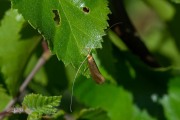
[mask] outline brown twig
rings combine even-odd
[[[44,42],[46,41],[43,41],[43,45],[42,45],[44,49],[44,51],[42,55],[39,59],[32,71],[30,73],[24,81],[20,87],[19,92],[7,105],[3,112],[0,112],[0,120],[2,120],[7,114],[12,113],[8,111],[11,109],[11,108],[17,101],[19,97],[27,87],[30,82],[39,69],[42,67],[51,56],[51,54],[49,50],[44,46],[47,46],[47,42],[46,45]]]
[[[3,116],[9,113],[6,111],[4,111],[0,113],[0,116]]]

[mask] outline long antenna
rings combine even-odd
[[[74,87],[76,79],[80,70],[82,66],[85,62],[88,57],[88,56],[90,53],[92,49],[93,48],[91,48],[88,54],[79,67],[77,71],[73,80],[71,91],[71,95],[70,108],[70,112],[72,112],[72,107],[73,99]]]

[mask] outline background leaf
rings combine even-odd
[[[144,0],[144,2],[146,2],[149,6],[153,8],[154,11],[155,9],[155,11],[162,20],[168,21],[172,19],[175,13],[175,9],[174,8],[168,1],[162,0],[157,0],[159,1],[155,0]]]
[[[1,62],[0,65],[1,71],[5,80],[5,82],[9,90],[12,95],[15,95],[19,88],[19,86],[22,80],[23,71],[26,64],[32,52],[35,48],[39,42],[40,38],[36,36],[37,37],[32,37],[28,39],[20,39],[21,37],[19,33],[22,27],[23,27],[24,21],[23,17],[19,14],[18,15],[17,10],[9,10],[6,14],[4,18],[1,22],[0,31],[0,58]]]
[[[165,112],[165,113],[167,120],[178,120],[180,117],[180,87],[179,89],[180,83],[180,77],[176,77],[172,79],[171,80],[169,86],[168,95],[164,95],[164,96],[161,100],[161,104],[163,105]]]
[[[112,120],[117,120],[122,118],[125,120],[133,120],[137,118],[134,116],[140,116],[141,112],[137,112],[137,114],[136,115],[134,110],[135,110],[132,100],[132,95],[126,91],[121,87],[113,86],[115,85],[105,84],[100,86],[95,84],[93,80],[91,79],[87,79],[83,77],[82,77],[78,79],[78,86],[77,86],[74,88],[75,92],[75,96],[76,96],[79,102],[83,103],[88,106],[93,107],[97,107],[101,108],[107,112],[108,117]],[[140,118],[142,117],[138,117]]]
[[[142,111],[137,107],[135,105],[134,110],[134,114],[135,112],[133,119],[134,120],[156,120],[156,119],[149,115],[147,111],[146,110],[142,110]]]

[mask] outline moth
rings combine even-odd
[[[88,59],[88,66],[92,77],[95,81],[97,84],[101,84],[105,82],[105,79],[101,74],[94,59],[93,56],[92,57],[89,53],[87,57]]]

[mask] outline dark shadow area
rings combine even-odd
[[[153,102],[151,98],[152,95],[154,94],[160,98],[165,94],[167,93],[167,87],[168,79],[172,77],[170,71],[157,71],[151,68],[150,68],[142,62],[140,60],[138,57],[127,51],[121,51],[115,47],[113,47],[114,51],[114,57],[118,60],[115,64],[117,71],[117,80],[118,84],[123,86],[123,87],[129,91],[131,91],[134,97],[134,101],[143,111],[143,109],[147,109],[149,113],[153,116],[155,116],[160,120],[165,120],[165,118],[163,110],[161,105],[157,102]],[[132,69],[134,73],[134,74],[133,78],[132,76]]]
[[[176,9],[176,13],[173,19],[174,20],[171,20],[168,24],[169,31],[171,31],[171,35],[174,37],[176,45],[177,45],[177,47],[179,50],[180,52],[180,33],[179,35],[180,27],[180,22],[179,24],[180,18],[180,4],[173,4],[173,5]]]
[[[2,73],[0,73],[0,86],[1,84],[3,88],[7,90],[8,90],[4,79]],[[7,91],[5,91],[9,93],[8,94],[10,93]],[[0,69],[1,71],[1,67]]]
[[[6,11],[11,8],[11,4],[9,0],[0,0],[0,20],[3,18]]]
[[[56,56],[52,56],[52,58],[45,64],[45,68],[48,78],[47,90],[52,94],[50,95],[57,95],[59,94],[68,87],[68,81],[66,76],[65,67],[63,63],[56,58]]]
[[[30,38],[32,38],[34,36],[38,36],[39,35],[38,31],[33,28],[29,23],[25,22],[20,32],[21,36],[21,38],[19,39],[24,40]]]

